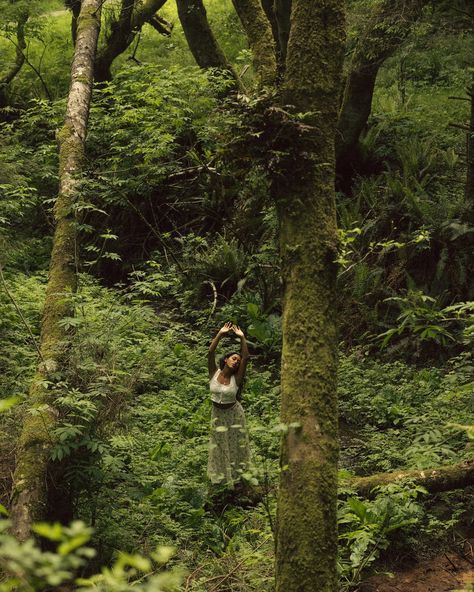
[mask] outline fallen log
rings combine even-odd
[[[474,461],[466,461],[454,465],[420,470],[398,471],[377,474],[365,477],[356,477],[351,480],[351,486],[362,496],[370,498],[374,496],[374,488],[392,483],[400,482],[406,480],[410,480],[423,487],[430,493],[436,493],[463,488],[474,485]]]

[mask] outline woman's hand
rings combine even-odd
[[[243,332],[240,328],[240,327],[236,325],[232,325],[232,329],[237,336],[240,337],[244,337],[244,333]]]
[[[233,330],[234,325],[230,322],[228,322],[224,324],[219,331],[219,334],[222,335],[227,333]]]

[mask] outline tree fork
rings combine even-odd
[[[110,31],[106,38],[105,44],[98,49],[95,65],[95,80],[98,82],[105,82],[112,79],[111,67],[114,60],[128,48],[145,23],[151,21],[156,18],[156,13],[165,4],[167,0],[146,0],[136,5],[134,0],[122,0],[120,13],[118,19],[111,23]],[[163,34],[169,35],[168,31]]]
[[[50,454],[55,443],[52,434],[57,421],[57,412],[54,407],[54,396],[48,388],[48,382],[52,382],[63,361],[65,344],[68,336],[60,321],[73,313],[67,294],[76,291],[76,225],[74,207],[78,194],[84,156],[84,149],[93,81],[93,67],[99,31],[102,0],[83,0],[77,23],[77,35],[71,71],[71,80],[64,124],[58,134],[59,152],[59,190],[54,209],[55,227],[46,296],[41,326],[40,346],[42,362],[38,367],[30,389],[30,411],[25,416],[18,447],[16,466],[13,481],[11,516],[13,533],[22,541],[30,535],[32,523],[47,516],[47,479]]]

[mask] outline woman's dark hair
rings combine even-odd
[[[241,356],[240,352],[232,351],[234,352],[230,352],[222,356],[219,360],[219,366],[220,370],[223,370],[225,365],[225,360],[231,356],[235,354]]]
[[[239,355],[241,358],[241,353],[239,352],[234,351],[226,354],[222,356],[219,360],[219,367],[222,371],[225,365],[225,360],[231,356],[235,354]],[[236,396],[236,398],[239,402],[241,399],[241,395],[243,387],[245,382],[245,378],[244,378],[239,386]]]

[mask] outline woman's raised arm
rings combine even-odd
[[[220,340],[222,336],[232,330],[233,326],[231,322],[228,322],[223,325],[214,338],[211,343],[209,347],[208,354],[208,363],[209,377],[211,378],[217,370],[215,359],[215,351]]]
[[[233,325],[232,329],[234,332],[240,339],[241,346],[240,351],[241,361],[237,372],[235,378],[238,385],[240,386],[243,380],[245,373],[247,364],[249,357],[249,352],[248,347],[245,336],[242,330],[237,325]]]

